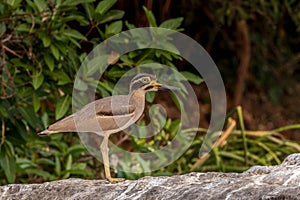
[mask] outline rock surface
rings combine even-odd
[[[41,184],[12,184],[0,187],[0,199],[3,200],[13,199],[18,200],[32,199],[45,200],[63,200],[68,199],[73,200],[98,199],[103,199],[107,200],[114,199],[143,199],[147,200],[156,199],[170,199],[174,200],[189,199],[262,199],[268,200],[281,199],[300,199],[300,154],[292,154],[286,158],[281,165],[265,167],[259,166],[253,167],[243,173],[195,173],[195,172],[184,175],[178,175],[170,177],[146,177],[133,181],[127,181],[116,184],[111,184],[104,180],[93,180],[71,179],[49,182]]]

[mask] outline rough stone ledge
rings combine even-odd
[[[206,173],[191,173],[183,175],[177,175],[169,177],[146,177],[133,181],[128,180],[124,182],[116,184],[111,184],[104,180],[95,180],[69,179],[38,184],[12,184],[0,187],[0,200],[23,200],[27,199],[50,200],[61,200],[70,199],[74,200],[95,199],[103,199],[107,200],[114,199],[169,199],[173,200],[190,199],[262,199],[266,200],[289,199],[300,199],[300,154],[292,154],[286,158],[281,165],[268,167],[260,166],[253,167],[243,173],[218,173],[214,172]]]

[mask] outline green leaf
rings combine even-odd
[[[127,69],[124,69],[123,67],[123,69],[118,66],[112,66],[110,70],[105,72],[105,74],[106,76],[111,78],[112,79],[118,79],[122,77],[127,71]]]
[[[67,112],[69,110],[70,102],[71,104],[71,99],[69,95],[68,95],[64,97],[59,99],[57,103],[56,102],[55,118],[57,120],[64,116]]]
[[[69,48],[66,48],[66,44],[64,43],[57,43],[56,42],[55,47],[57,47],[59,52],[60,52],[64,55],[67,55],[68,50],[67,49]]]
[[[146,101],[150,103],[152,103],[157,95],[157,93],[155,92],[147,92],[146,95]]]
[[[69,40],[79,48],[81,48],[81,45],[73,38],[69,37]]]
[[[44,76],[41,72],[40,74],[34,73],[32,79],[32,84],[35,90],[36,90],[40,87],[44,80]]]
[[[149,23],[149,26],[152,27],[157,27],[156,20],[151,10],[150,12],[144,5],[143,8],[144,10]]]
[[[73,168],[75,170],[82,170],[86,169],[87,165],[86,163],[74,163]]]
[[[87,169],[73,169],[66,171],[68,172],[75,175],[80,175],[85,176],[90,175],[88,176],[93,176],[93,173],[90,171],[85,170]]]
[[[169,129],[171,133],[171,134],[175,136],[176,135],[178,130],[179,130],[181,123],[181,121],[179,120],[176,120],[172,121],[172,122],[169,128]]]
[[[23,0],[8,0],[6,1],[8,5],[12,6],[13,8],[17,8],[21,2]]]
[[[6,24],[4,23],[0,23],[0,38],[6,31]]]
[[[105,98],[104,97],[112,96],[111,95],[107,90],[102,87],[98,87],[96,88],[97,92],[98,93],[102,96],[101,97]]]
[[[53,71],[54,67],[54,60],[52,56],[47,53],[44,53],[44,59],[46,64],[49,68],[51,72]]]
[[[40,158],[36,160],[36,163],[39,164],[43,164],[53,166],[55,166],[55,162],[53,160],[46,158]]]
[[[124,15],[125,13],[124,11],[116,10],[112,10],[108,12],[99,19],[98,18],[98,23],[101,24],[106,23],[110,21],[121,19]]]
[[[100,87],[101,87],[106,90],[110,92],[114,91],[113,90],[114,85],[110,82],[108,81],[104,81],[100,82],[99,80],[98,85]]]
[[[184,18],[180,17],[178,18],[170,19],[163,22],[160,26],[161,28],[165,28],[175,30],[177,30],[181,24]]]
[[[46,171],[45,171],[38,169],[33,169],[30,168],[25,170],[26,172],[26,174],[31,174],[40,176],[46,179],[47,180],[54,180],[55,178],[55,176]]]
[[[38,120],[39,120],[36,115],[36,114],[33,109],[33,107],[29,107],[23,108],[25,107],[19,107],[18,110],[21,115],[24,119],[32,128],[36,129],[37,125],[39,125]],[[44,127],[38,127],[42,129]]]
[[[72,167],[73,159],[72,154],[69,154],[67,158],[66,166],[66,170],[70,170]]]
[[[80,144],[73,146],[69,148],[68,149],[66,154],[68,155],[69,154],[75,155],[76,154],[80,154],[84,152],[86,152],[86,148],[81,144]]]
[[[25,32],[29,32],[31,28],[28,24],[19,24],[16,29],[16,31]]]
[[[24,169],[34,167],[38,167],[38,165],[31,160],[30,160],[26,158],[20,158],[18,157],[16,161],[17,166],[21,168],[22,169]]]
[[[63,177],[63,179],[68,178],[70,176],[70,172],[67,171],[72,169],[72,165],[73,161],[72,156],[70,153],[67,158],[66,167],[65,166],[66,171],[65,169],[66,172]]]
[[[49,125],[49,118],[47,112],[44,112],[41,118],[42,123],[45,128]]]
[[[63,71],[60,75],[59,80],[57,84],[60,85],[64,85],[72,82],[68,75],[64,72]]]
[[[56,84],[60,85],[64,85],[72,82],[70,78],[63,70],[59,70],[59,71],[52,72],[51,75],[54,78],[58,80],[58,83]]]
[[[69,7],[74,6],[75,6],[82,3],[90,3],[96,1],[94,0],[67,0],[63,2],[62,5],[65,6],[71,6]]]
[[[50,39],[49,35],[44,34],[40,34],[40,36],[39,36],[41,39],[43,43],[44,47],[49,47],[51,43],[51,37]]]
[[[16,176],[16,164],[15,155],[12,144],[10,142],[6,141],[5,142],[4,144],[0,146],[0,165],[3,170],[8,182],[12,184],[15,180]]]
[[[125,21],[125,24],[128,29],[132,29],[136,28],[136,26],[132,24],[131,24],[127,21]]]
[[[56,155],[55,158],[55,173],[59,176],[61,173],[61,163],[58,155]]]
[[[92,4],[84,3],[83,6],[84,7],[87,18],[87,20],[88,18],[90,22],[91,21],[93,20],[93,16],[95,12],[95,9],[93,5]]]
[[[26,0],[27,5],[31,7],[35,12],[38,12],[37,7],[34,3],[34,2],[30,0]]]
[[[179,55],[180,53],[176,47],[176,46],[169,42],[165,41],[163,41],[162,43],[161,41],[161,46],[163,50],[174,53],[175,54]],[[165,53],[164,55],[167,57],[167,56]],[[163,52],[162,53],[163,55]]]
[[[105,67],[107,64],[108,59],[109,55],[103,53],[103,54],[97,56],[89,60],[89,62],[87,64],[83,69],[87,71],[84,71],[84,75],[86,76],[90,76],[94,74]]]
[[[120,60],[129,65],[132,65],[136,63],[131,59],[130,59],[128,55],[124,54],[126,55],[122,55],[120,58]]]
[[[37,95],[35,94],[37,93],[33,93],[32,100],[34,111],[37,112],[40,108],[40,101]]]
[[[122,30],[123,25],[122,21],[117,21],[110,24],[110,25],[106,27],[106,35],[111,34],[116,34],[121,32]]]
[[[43,0],[34,0],[34,2],[37,7],[39,12],[41,12],[47,9],[47,3]]]
[[[79,78],[77,78],[74,84],[74,88],[81,91],[85,91],[89,88],[88,87],[87,83],[83,81]]]
[[[203,82],[203,79],[199,76],[187,71],[184,71],[180,73],[189,81],[194,83],[198,85],[199,84]]]
[[[4,107],[2,103],[0,105],[0,116],[6,118],[9,116],[7,111],[5,107]]]
[[[100,14],[101,15],[105,14],[117,1],[118,0],[104,0],[100,2],[97,6],[95,10],[95,12]]]
[[[86,37],[76,30],[72,29],[67,29],[63,31],[63,35],[71,37],[77,39],[86,41],[87,39]]]
[[[60,54],[58,48],[52,44],[50,45],[50,49],[52,53],[56,60],[59,60]]]

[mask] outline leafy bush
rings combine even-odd
[[[36,136],[36,132],[44,129],[52,122],[59,119],[70,112],[71,98],[74,76],[86,54],[82,49],[82,45],[89,39],[96,43],[121,31],[123,22],[119,20],[123,17],[124,11],[110,9],[116,1],[102,1],[97,4],[93,1],[61,1],[53,3],[42,0],[24,1],[6,1],[0,3],[1,22],[0,27],[1,44],[3,50],[1,68],[1,87],[0,114],[2,122],[1,167],[1,182],[31,182],[38,181],[40,176],[45,180],[53,180],[59,178],[66,178],[71,175],[79,175],[83,176],[92,174],[85,169],[88,163],[79,159],[86,154],[85,149],[77,139],[72,139],[68,136],[55,136],[47,138],[40,138]],[[90,35],[93,31],[97,31],[97,35],[93,39]]]
[[[1,76],[1,87],[0,114],[2,121],[2,136],[0,164],[1,183],[24,182],[31,182],[51,180],[73,176],[88,177],[93,174],[85,168],[95,164],[92,158],[88,156],[84,148],[79,142],[78,138],[74,138],[69,135],[59,135],[43,138],[38,137],[36,133],[44,129],[51,123],[70,113],[71,97],[75,75],[88,51],[97,44],[113,35],[122,31],[125,23],[129,29],[135,26],[121,20],[124,15],[124,11],[111,9],[117,0],[104,0],[97,3],[93,0],[83,1],[64,0],[54,3],[43,0],[27,0],[26,2],[18,1],[5,1],[0,3],[0,32],[2,49]],[[128,70],[146,61],[154,60],[174,66],[171,60],[179,58],[174,54],[162,51],[153,52],[143,49],[121,57],[119,62],[114,65],[105,74],[97,90],[102,97],[110,95],[115,81]],[[169,20],[162,23],[160,27],[171,28],[178,31],[183,18]],[[144,8],[150,24],[156,26],[155,19],[151,11]],[[85,157],[89,158],[87,163],[83,158]]]

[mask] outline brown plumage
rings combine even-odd
[[[141,110],[144,109],[140,106],[130,105],[130,97],[126,95],[119,95],[117,96],[112,96],[97,100],[86,105],[82,109],[75,113],[66,117],[63,119],[51,125],[45,130],[39,133],[39,135],[46,135],[61,132],[94,132],[103,135],[104,132],[109,132],[109,134],[115,133],[126,128],[137,120],[138,115],[132,118],[135,114],[137,112],[142,114]],[[132,99],[136,94],[131,96]],[[123,105],[126,101],[128,103]],[[124,126],[127,125],[127,127]]]

